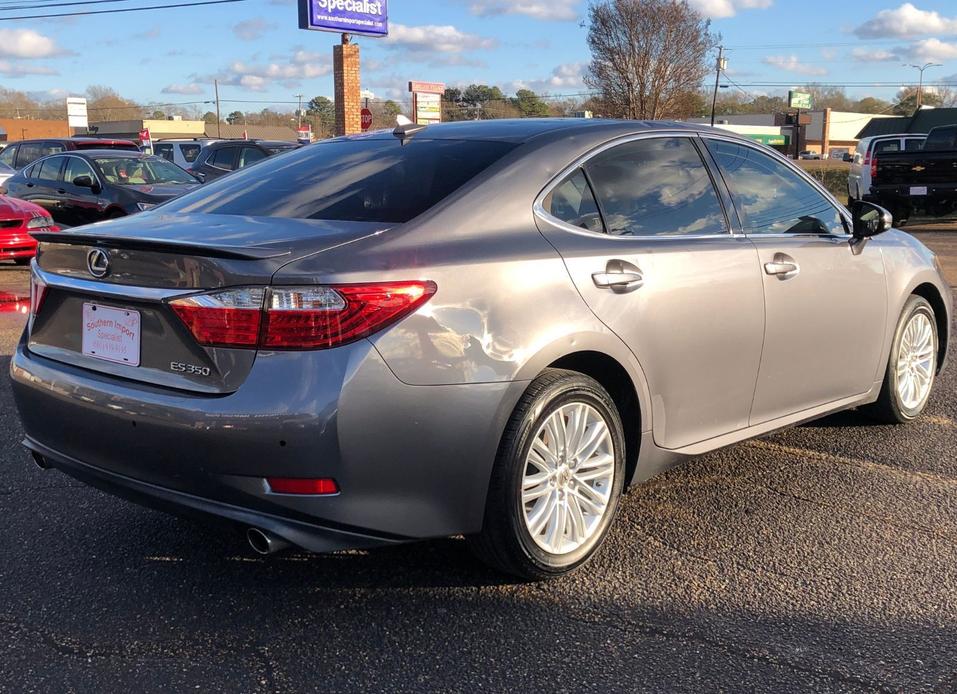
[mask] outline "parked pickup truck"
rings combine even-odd
[[[871,186],[864,199],[886,208],[891,212],[898,227],[912,216],[942,217],[957,213],[957,125],[935,127],[928,135],[921,150],[875,154],[871,160]]]

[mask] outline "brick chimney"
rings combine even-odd
[[[342,43],[333,47],[334,68],[335,126],[337,136],[360,133],[361,129],[360,76],[360,61],[359,46],[351,43],[348,34],[342,34]]]

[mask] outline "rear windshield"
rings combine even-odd
[[[385,140],[354,140],[317,143],[222,178],[164,205],[166,211],[350,221],[401,223],[412,219],[435,205],[514,148],[514,143],[480,141],[411,139],[403,146],[397,138]]]
[[[136,145],[132,143],[86,142],[77,142],[76,145],[77,149],[105,149],[131,151],[140,151]]]

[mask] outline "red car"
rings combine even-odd
[[[59,231],[49,213],[44,208],[27,201],[0,195],[0,260],[11,259],[20,265],[27,265],[36,253],[37,243],[30,233],[36,231]]]

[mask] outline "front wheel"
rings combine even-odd
[[[548,369],[532,382],[513,413],[502,439],[489,488],[483,530],[468,540],[471,548],[481,559],[495,568],[527,579],[538,580],[568,573],[587,561],[601,543],[615,515],[623,483],[625,450],[623,429],[618,410],[606,390],[592,378],[570,370]]]
[[[912,294],[906,302],[897,327],[880,395],[877,401],[864,409],[866,413],[881,421],[892,423],[906,423],[916,418],[924,409],[931,393],[935,381],[938,349],[937,325],[933,308],[924,298]]]

